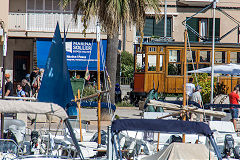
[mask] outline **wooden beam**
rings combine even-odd
[[[160,106],[166,109],[171,110],[185,110],[191,112],[202,114],[204,114],[210,116],[218,117],[223,118],[221,117],[226,117],[226,113],[224,112],[219,111],[215,111],[204,109],[199,108],[195,107],[189,107],[191,106],[185,107],[180,105],[169,103],[168,103],[154,100],[150,100],[150,104],[149,102],[148,105],[152,105],[157,107]]]
[[[98,97],[98,95],[101,95],[105,93],[109,92],[109,90],[105,91],[101,91],[98,93],[93,94],[82,98],[79,98],[75,101],[78,102],[85,100],[91,99],[95,97]]]

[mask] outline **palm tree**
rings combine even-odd
[[[122,24],[136,25],[143,38],[143,31],[145,20],[145,12],[147,8],[153,8],[159,20],[160,16],[160,8],[161,0],[76,0],[76,3],[73,15],[74,19],[77,20],[77,16],[79,13],[83,15],[82,22],[83,20],[84,27],[86,31],[86,29],[91,18],[91,17],[96,16],[101,25],[102,28],[106,31],[107,35],[107,45],[106,64],[107,70],[111,79],[112,88],[110,90],[111,104],[115,102],[115,91],[114,85],[116,81],[116,77],[117,61],[118,43],[119,33],[119,29]],[[63,7],[68,5],[71,0],[61,0]]]

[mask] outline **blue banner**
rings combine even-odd
[[[67,39],[65,44],[66,48],[66,54],[68,69],[71,70],[81,70],[85,71],[87,66],[90,71],[96,71],[97,69],[97,43],[95,39]],[[44,68],[45,66],[49,51],[51,44],[51,39],[38,38],[37,41],[37,59],[38,67],[40,68]],[[107,40],[101,40],[100,45],[100,68],[102,72],[104,66],[105,66],[106,51],[107,45]]]

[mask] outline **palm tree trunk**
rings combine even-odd
[[[112,36],[108,36],[107,41],[107,47],[106,60],[106,64],[107,70],[109,74],[111,81],[112,88],[110,90],[110,99],[112,104],[116,103],[115,102],[115,87],[116,79],[117,61],[118,43],[118,32],[117,32],[111,37]]]
[[[112,86],[110,89],[110,100],[113,105],[115,102],[115,90],[116,76],[117,64],[118,40],[118,32],[116,32],[113,36],[109,36],[108,34],[107,41],[107,46],[106,61],[106,65],[108,73],[110,77],[111,85]],[[109,109],[103,108],[102,107],[101,114],[101,120],[111,120],[112,116],[111,118],[112,115],[109,114]]]

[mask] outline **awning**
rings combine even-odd
[[[80,70],[85,71],[88,65],[88,70],[91,71],[96,71],[97,69],[97,44],[95,39],[67,39],[65,44],[66,46],[66,53],[68,69],[71,70]],[[51,46],[52,39],[46,38],[38,38],[36,43],[37,51],[37,63],[39,68],[45,68],[46,62],[49,52],[49,50]],[[101,40],[100,45],[100,67],[101,71],[102,71],[105,65],[106,52],[107,44],[107,40]]]
[[[208,125],[202,122],[181,121],[176,120],[172,120],[152,119],[119,119],[121,120],[116,120],[112,122],[112,131],[115,132],[119,132],[124,130],[135,131],[153,131],[164,133],[177,133],[196,134],[201,134],[207,136],[211,135],[213,133],[212,132]]]

